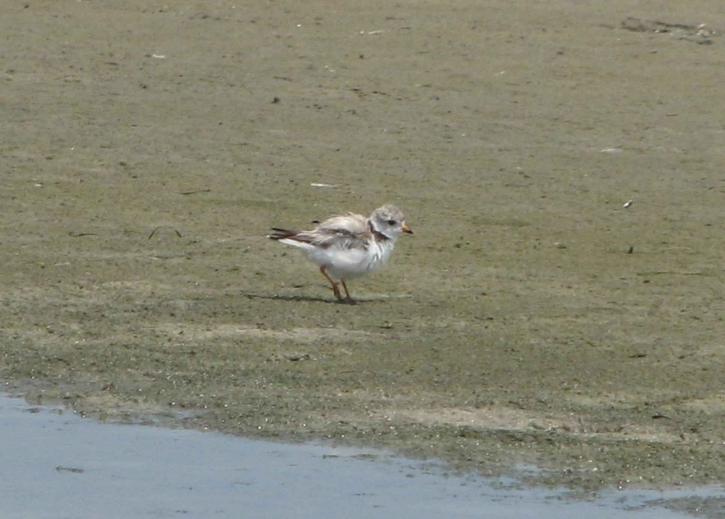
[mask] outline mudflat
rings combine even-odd
[[[290,440],[320,439],[387,447],[409,455],[442,458],[458,468],[492,474],[510,472],[520,463],[539,466],[530,475],[535,481],[584,488],[722,483],[725,479],[725,143],[723,80],[725,15],[720,0],[681,2],[520,2],[174,1],[65,2],[30,0],[3,7],[0,79],[2,202],[0,206],[0,379],[36,400],[62,399],[80,412],[115,421],[165,417],[172,424]],[[388,201],[403,207],[416,234],[400,240],[388,270],[349,284],[358,305],[338,304],[320,274],[296,252],[264,238],[270,226],[294,227],[347,210],[366,213]]]

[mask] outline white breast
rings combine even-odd
[[[394,243],[391,239],[383,242],[374,241],[371,245],[368,250],[370,257],[366,271],[371,272],[376,271],[387,263],[394,249]]]

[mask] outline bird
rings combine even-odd
[[[369,217],[350,212],[344,214],[333,216],[319,223],[314,229],[306,231],[297,231],[274,227],[267,237],[278,242],[298,248],[305,252],[309,260],[318,266],[321,273],[331,285],[334,294],[338,301],[354,302],[345,281],[376,271],[385,265],[390,258],[397,240],[403,234],[414,234],[406,222],[403,212],[394,205],[387,204],[374,210]],[[344,290],[345,299],[340,290],[340,284]]]

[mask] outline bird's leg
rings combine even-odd
[[[340,283],[341,283],[345,293],[348,301],[353,301],[353,300],[346,285],[345,281],[341,279]]]
[[[331,277],[327,274],[325,266],[321,266],[320,271],[325,278],[329,281],[332,287],[334,295],[335,295],[338,300],[342,300],[342,297],[339,290],[338,285]]]

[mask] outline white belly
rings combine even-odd
[[[371,243],[367,250],[355,248],[349,249],[340,249],[332,247],[325,249],[307,249],[309,259],[320,266],[325,266],[329,274],[336,279],[350,279],[377,270],[387,263],[394,248],[392,241],[379,243],[375,242]]]

